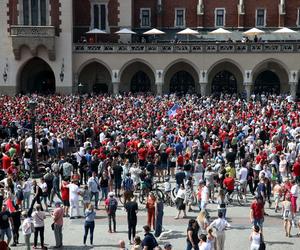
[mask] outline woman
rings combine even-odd
[[[148,218],[147,220],[147,224],[151,229],[151,224],[153,227],[154,230],[155,228],[155,212],[156,202],[156,198],[154,194],[155,193],[150,192],[150,193],[148,197],[146,205]]]
[[[217,199],[218,207],[218,212],[222,212],[224,218],[226,218],[226,209],[227,211],[226,207],[225,198],[224,190],[222,189],[220,189],[219,194]]]
[[[87,209],[86,208],[85,215],[85,222],[84,227],[85,231],[84,236],[83,242],[84,240],[84,244],[86,247],[86,242],[89,229],[90,231],[90,243],[92,247],[93,245],[93,237],[95,225],[95,221],[96,213],[94,210],[94,207],[91,203]]]
[[[191,206],[192,206],[194,199],[193,182],[191,175],[186,182],[186,201],[188,205],[188,211],[191,212],[192,210]]]
[[[199,250],[199,246],[198,246],[200,239],[199,241],[198,235],[199,227],[197,221],[194,219],[190,219],[188,224],[187,233],[187,245],[186,250],[192,250],[190,249]]]
[[[141,238],[138,236],[137,235],[134,239],[134,244],[131,249],[132,250],[142,250],[141,242]]]
[[[99,184],[100,182],[101,193],[102,191],[101,199],[100,201],[104,200],[105,201],[107,199],[108,193],[109,180],[108,175],[106,170],[104,170],[101,177],[100,176]]]
[[[44,242],[44,221],[46,217],[45,213],[42,211],[41,210],[41,205],[37,204],[39,205],[36,205],[36,212],[35,210],[32,214],[32,216],[34,227],[34,244],[33,248],[37,248],[38,234],[40,233],[41,248],[44,249],[45,249]]]
[[[287,237],[291,237],[290,233],[291,231],[292,219],[292,215],[291,211],[292,207],[291,204],[290,197],[291,196],[287,195],[282,203],[282,209],[283,213],[284,225],[285,232]]]
[[[209,223],[209,222],[206,217],[206,213],[205,211],[201,211],[197,217],[196,219],[199,226],[199,235],[203,234],[207,234],[207,230]]]
[[[261,239],[262,236],[261,235],[259,226],[255,225],[253,226],[253,230],[249,237],[249,239],[251,242],[250,250],[259,250]]]
[[[216,250],[217,249],[216,242],[216,238],[213,234],[213,228],[208,228],[207,231],[207,244],[211,247],[208,249],[212,250]]]
[[[184,184],[181,184],[176,196],[175,203],[176,201],[176,206],[178,210],[178,214],[177,215],[174,219],[179,219],[179,217],[181,213],[182,210],[184,214],[183,218],[187,217],[186,216],[186,191],[184,187]]]
[[[64,210],[64,217],[68,217],[69,215],[69,209],[70,205],[69,198],[69,188],[68,186],[69,182],[64,180],[63,180],[61,184],[61,194]]]

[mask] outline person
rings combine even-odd
[[[231,225],[224,219],[222,211],[218,213],[218,218],[213,221],[213,222],[208,226],[216,229],[216,240],[217,250],[224,250],[225,238],[225,231],[226,229],[231,227]]]
[[[250,220],[253,225],[256,225],[260,227],[260,228],[262,232],[263,227],[264,215],[264,206],[263,202],[262,197],[257,195],[256,197],[255,195],[255,199],[252,203],[250,207]]]
[[[71,208],[70,211],[70,219],[79,218],[79,200],[80,190],[76,182],[72,181],[71,183],[66,186],[69,188],[69,199]]]
[[[34,244],[33,248],[37,249],[38,235],[39,234],[40,234],[40,238],[41,246],[42,249],[46,249],[44,245],[44,221],[46,217],[45,213],[41,210],[41,205],[37,204],[39,205],[36,205],[36,212],[35,210],[32,214],[32,216],[34,227]]]
[[[61,206],[61,202],[57,201],[55,204],[55,208],[52,214],[53,222],[54,226],[54,230],[55,240],[56,244],[54,248],[59,248],[63,247],[63,236],[62,232],[63,222],[64,210]]]
[[[197,249],[202,250],[210,250],[210,246],[207,242],[207,236],[205,234],[201,234],[199,237],[199,243],[200,247]]]
[[[104,202],[107,198],[108,194],[109,178],[106,170],[104,170],[101,177],[100,178],[101,197],[101,201],[104,200]]]
[[[116,212],[118,205],[118,203],[115,197],[114,198],[115,194],[112,192],[111,192],[107,195],[110,196],[106,199],[105,203],[105,207],[107,212],[109,225],[109,229],[108,231],[109,233],[116,232]],[[113,230],[112,232],[111,222],[113,222]]]
[[[127,173],[124,179],[122,184],[122,188],[124,192],[124,203],[125,205],[127,201],[131,201],[130,200],[133,196],[134,187],[134,183],[130,175],[130,173]]]
[[[228,199],[232,199],[230,197],[234,190],[234,185],[235,181],[233,177],[229,177],[231,176],[227,173],[225,174],[225,178],[223,182],[223,185],[226,191],[226,197],[228,197]]]
[[[134,239],[134,244],[130,250],[142,250],[141,242],[142,242],[139,236],[135,236]]]
[[[130,201],[125,204],[125,208],[127,213],[128,227],[128,239],[131,245],[132,244],[134,243],[133,239],[135,238],[136,233],[137,217],[138,209],[138,205],[136,201],[136,197],[132,197],[131,201]]]
[[[185,191],[184,184],[180,184],[180,188],[177,193],[175,201],[178,212],[177,216],[173,219],[179,219],[179,217],[181,213],[182,210],[184,214],[183,218],[187,217],[186,216],[186,195]]]
[[[29,216],[28,218],[28,214],[25,210],[24,212],[23,210],[22,215],[24,218],[24,220],[21,227],[22,228],[22,232],[24,236],[26,248],[26,250],[31,250],[31,246],[30,239],[31,235],[34,231],[34,227],[32,219]]]
[[[199,226],[196,220],[194,219],[190,219],[188,224],[187,233],[187,240],[186,238],[187,245],[186,250],[192,250],[190,249],[199,250],[199,245],[198,247],[199,241],[198,235],[199,227]]]
[[[290,192],[291,208],[292,216],[292,220],[294,227],[295,225],[295,220],[297,209],[297,202],[299,191],[299,187],[295,180],[291,180],[291,184],[292,186]]]
[[[168,243],[167,242],[164,246],[164,250],[172,250],[173,248],[172,249],[172,244]]]
[[[63,205],[64,213],[64,217],[68,217],[69,215],[69,209],[70,205],[69,196],[70,192],[68,186],[68,181],[63,180],[61,184],[61,194]]]
[[[12,234],[10,224],[12,225],[13,221],[12,220],[11,214],[8,210],[7,206],[4,202],[2,205],[2,209],[0,213],[0,237],[3,242],[6,234],[7,240],[7,244],[8,246],[11,240],[12,236]]]
[[[208,212],[206,208],[209,201],[209,190],[207,185],[206,184],[202,187],[201,192],[201,211],[205,211],[207,217],[208,216],[209,216]]]
[[[91,202],[91,195],[89,189],[87,185],[84,185],[84,186],[81,190],[82,201],[83,205],[83,213],[85,213],[85,211],[88,207]]]
[[[12,246],[17,246],[18,243],[19,245],[19,229],[21,225],[21,210],[19,209],[19,205],[15,204],[13,208],[14,208],[14,211],[10,211],[11,213],[12,223],[13,221],[12,226],[13,238],[13,242]]]
[[[120,240],[119,243],[119,250],[128,250],[128,248],[126,248],[125,241],[124,240]]]
[[[163,225],[164,206],[164,200],[160,197],[158,197],[158,199],[155,204],[155,237],[159,237],[162,231]]]
[[[44,210],[48,212],[48,205],[47,201],[48,195],[48,187],[46,182],[44,178],[42,177],[40,180],[40,187],[42,191],[42,195],[41,198],[44,203],[46,210]]]
[[[249,238],[250,242],[251,240],[250,250],[259,250],[261,239],[261,235],[259,226],[255,225],[252,228],[253,230],[250,235]]]
[[[199,226],[199,237],[202,234],[207,234],[207,229],[209,225],[209,222],[206,216],[206,215],[205,211],[200,211],[200,212],[197,217],[196,219]]]
[[[151,230],[149,226],[147,225],[146,225],[143,227],[144,231],[144,238],[142,242],[142,249],[145,250],[154,250],[158,245],[158,244],[154,236],[150,232]]]
[[[216,250],[217,248],[216,242],[216,238],[213,234],[213,228],[208,228],[207,231],[207,244],[211,247],[208,249],[212,250]]]
[[[283,218],[284,222],[284,226],[286,237],[291,237],[290,231],[291,233],[292,219],[292,204],[290,200],[290,196],[286,196],[284,201],[282,202]]]
[[[156,198],[153,192],[150,192],[148,197],[147,200],[146,206],[147,210],[147,223],[151,230],[151,226],[152,226],[154,230],[155,226],[155,212],[156,202]]]
[[[30,205],[30,200],[32,187],[32,183],[31,179],[26,177],[24,182],[23,185],[22,189],[23,191],[23,196],[24,200],[23,201],[23,208],[27,210],[29,209]]]
[[[91,202],[94,196],[95,198],[95,206],[94,206],[97,211],[98,209],[98,205],[99,195],[100,187],[98,177],[96,176],[96,172],[93,172],[89,179],[88,180],[88,187],[90,194],[90,198]]]
[[[273,195],[275,206],[275,212],[276,214],[279,208],[279,201],[282,195],[282,189],[281,185],[280,185],[278,180],[276,180],[276,183],[274,187],[273,188]]]
[[[41,187],[38,185],[36,180],[33,180],[32,185],[34,192],[34,198],[32,200],[31,205],[29,211],[28,210],[29,216],[30,216],[33,210],[35,203],[37,202],[40,206],[41,211],[43,211],[43,206],[42,208],[41,202],[42,192],[43,194]]]
[[[217,199],[218,207],[218,212],[222,212],[223,215],[226,220],[226,210],[227,212],[225,198],[224,190],[222,189],[220,189],[219,194]]]
[[[85,210],[84,216],[85,214],[84,235],[83,241],[85,247],[86,246],[86,242],[88,234],[88,231],[90,231],[90,245],[93,246],[93,239],[95,224],[96,212],[94,211],[94,207],[91,203],[86,210]]]
[[[58,172],[54,172],[54,176],[52,180],[52,187],[50,195],[49,207],[51,207],[53,202],[53,198],[54,200],[55,195],[63,202],[60,192],[60,186],[59,188],[60,180],[59,174]]]

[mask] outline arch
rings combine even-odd
[[[254,68],[252,72],[252,76],[253,83],[256,83],[258,78],[260,74],[266,71],[270,71],[274,73],[278,78],[280,87],[279,88],[281,93],[285,93],[289,91],[289,83],[288,85],[289,80],[288,67],[281,61],[273,58],[269,58],[257,64]],[[269,73],[269,77],[273,74]],[[275,85],[274,86],[276,89]]]
[[[236,62],[230,59],[225,58],[216,62],[209,68],[207,73],[208,79],[208,85],[211,92],[220,94],[221,93],[228,93],[232,94],[237,93],[243,93],[243,80],[244,82],[243,74],[243,70],[240,65]]]
[[[270,70],[265,70],[260,73],[255,80],[254,87],[254,93],[257,94],[268,93],[275,94],[279,94],[280,92],[280,80],[276,73]]]
[[[154,75],[155,75],[156,70],[155,69],[152,64],[151,64],[147,61],[143,59],[139,58],[135,58],[135,59],[130,60],[125,63],[121,68],[119,72],[120,80],[122,76],[125,69],[129,66],[134,63],[140,63],[148,66],[151,70]]]
[[[96,62],[102,65],[109,71],[111,77],[112,75],[112,71],[110,67],[103,61],[97,58],[94,58],[90,59],[86,61],[80,65],[77,71],[77,75],[79,76],[81,72],[85,67],[91,63]]]
[[[128,62],[124,65],[122,67],[119,74],[120,78],[120,85],[119,87],[121,92],[127,92],[131,91],[136,92],[156,92],[155,77],[154,68],[149,63],[145,63],[144,60],[136,59],[135,59]]]
[[[98,60],[89,60],[80,66],[84,66],[79,68],[80,70],[78,76],[78,82],[83,84],[85,86],[84,88],[84,92],[86,92],[91,93],[89,92],[98,93],[105,93],[112,92],[113,90],[111,77],[111,73],[107,66]]]
[[[166,93],[173,92],[188,93],[186,92],[192,93],[199,92],[199,71],[196,65],[192,62],[188,60],[184,59],[179,59],[172,62],[165,68],[164,73],[164,79],[163,92]]]
[[[48,63],[42,59],[38,57],[33,57],[23,64],[18,73],[17,78],[17,93],[31,93],[50,94],[55,92],[55,75],[52,69]]]

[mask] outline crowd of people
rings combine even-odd
[[[186,239],[187,249],[218,250],[224,249],[225,230],[232,226],[226,221],[227,205],[232,202],[234,193],[239,191],[241,202],[246,205],[250,203],[250,219],[253,225],[253,231],[250,236],[251,249],[259,249],[263,243],[263,223],[267,205],[270,209],[274,200],[274,210],[282,215],[286,236],[290,238],[292,226],[300,228],[297,216],[299,209],[297,202],[300,179],[300,130],[299,103],[281,96],[252,95],[249,101],[236,96],[200,97],[193,95],[168,95],[162,96],[125,94],[121,95],[85,95],[82,100],[76,95],[26,96],[0,96],[1,179],[0,204],[1,209],[0,220],[1,244],[9,245],[13,235],[13,246],[19,245],[19,229],[22,229],[27,249],[31,249],[30,235],[34,234],[33,248],[37,247],[39,234],[41,247],[44,248],[45,212],[51,210],[56,248],[62,248],[63,222],[66,218],[73,219],[83,217],[85,221],[83,242],[84,246],[90,233],[90,245],[94,242],[93,235],[97,210],[104,205],[108,219],[108,233],[117,232],[116,213],[121,206],[127,212],[128,226],[128,239],[133,249],[160,249],[156,239],[162,232],[164,199],[155,192],[155,185],[160,185],[164,192],[164,196],[174,200],[178,212],[174,219],[180,219],[181,212],[185,218],[188,211],[200,210],[197,218],[189,220]],[[146,195],[145,207],[148,216],[144,239],[136,236],[137,216],[140,206],[136,194],[139,189]],[[39,164],[43,162],[44,172],[39,168],[42,178],[32,179],[31,173],[38,170],[33,165],[33,153]],[[207,207],[214,202],[218,207],[218,217],[214,221]],[[38,103],[35,112],[29,109],[28,102],[33,99]],[[36,140],[32,138],[32,121],[35,121]],[[125,249],[125,241],[120,241],[120,249]],[[171,244],[165,244],[164,249],[172,249]],[[174,198],[171,183],[175,183]]]

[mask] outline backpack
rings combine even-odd
[[[108,214],[114,214],[116,212],[118,204],[117,200],[114,198],[109,198],[108,206],[107,210]]]
[[[133,189],[133,180],[130,178],[126,178],[124,181],[124,190],[127,191],[132,191]]]

